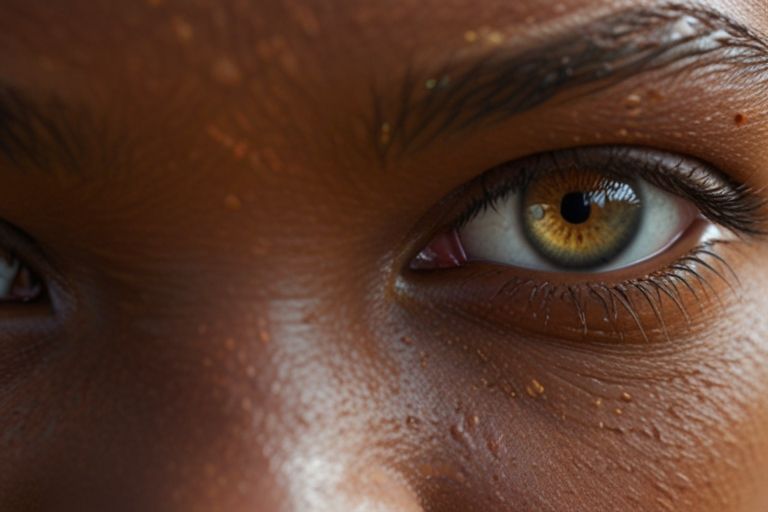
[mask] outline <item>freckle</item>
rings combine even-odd
[[[451,437],[455,440],[460,442],[464,442],[463,435],[464,434],[460,426],[456,425],[452,425],[449,430]]]
[[[595,406],[600,407],[602,406],[603,402],[604,401],[600,398],[599,398],[595,400]]]
[[[628,130],[621,128],[623,129],[618,130],[617,134],[621,137],[627,137],[629,134]]]
[[[421,352],[420,355],[420,364],[421,368],[426,368],[427,366],[428,358],[428,354],[425,352]]]
[[[620,408],[616,408],[614,411],[615,414],[617,415],[621,415],[623,414],[623,410]]]
[[[233,61],[227,57],[223,57],[214,62],[211,71],[213,78],[222,85],[232,86],[237,85],[241,82],[241,71]]]
[[[468,43],[473,43],[477,42],[478,38],[478,36],[477,32],[473,30],[469,30],[464,33],[464,40]]]
[[[516,392],[515,392],[509,384],[503,381],[500,387],[505,394],[511,398],[516,398],[517,396]]]
[[[748,117],[745,114],[741,113],[737,113],[734,117],[734,122],[737,126],[741,126],[745,125],[748,121]]]
[[[470,426],[475,427],[479,425],[480,420],[479,416],[475,415],[474,415],[469,418],[469,422]]]
[[[193,27],[185,20],[182,17],[174,16],[171,20],[172,29],[178,40],[182,43],[187,43],[193,39],[194,33]]]
[[[654,89],[650,89],[647,93],[647,97],[652,101],[654,102],[658,102],[663,101],[664,97],[659,91]]]
[[[293,18],[308,36],[316,36],[320,33],[321,25],[314,12],[308,6],[304,6],[297,2],[286,3],[291,13]]]
[[[383,146],[388,146],[391,140],[391,126],[387,121],[381,125],[380,129],[379,138],[379,143]]]
[[[488,449],[494,457],[494,458],[498,458],[499,457],[500,449],[499,443],[497,440],[493,439],[488,439],[486,443],[486,445]]]
[[[406,421],[406,425],[411,428],[415,428],[419,426],[420,422],[421,421],[417,418],[413,416],[407,416]]]
[[[236,340],[233,338],[227,338],[225,341],[225,346],[227,350],[234,351],[236,347]]]
[[[637,94],[631,94],[625,98],[624,106],[627,111],[630,115],[635,116],[639,115],[642,111],[642,103],[643,101],[641,96]]]
[[[532,397],[536,397],[540,396],[544,394],[545,390],[544,386],[537,380],[533,379],[526,387],[527,394]]]
[[[242,142],[238,142],[233,146],[232,151],[236,159],[241,160],[248,154],[248,147],[247,143],[240,141]]]
[[[225,198],[224,203],[227,209],[231,210],[236,211],[241,209],[242,205],[241,201],[237,195],[233,194],[228,194]]]
[[[504,38],[501,32],[495,31],[491,31],[487,36],[487,42],[493,45],[500,45],[504,40]]]
[[[411,337],[407,336],[402,336],[400,339],[401,342],[406,345],[410,346],[414,345],[415,342],[414,341]]]
[[[621,396],[621,399],[626,402],[630,402],[634,399],[633,398],[629,393],[625,392],[623,392]]]
[[[600,429],[604,429],[605,427],[605,423],[601,421],[601,422],[598,423],[598,425]]]
[[[267,322],[263,317],[259,317],[258,321],[259,329],[259,334],[258,332],[260,342],[264,345],[269,344],[271,337],[268,329]]]

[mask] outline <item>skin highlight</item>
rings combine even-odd
[[[432,511],[509,510],[763,511],[768,504],[762,479],[768,470],[768,396],[767,245],[757,236],[725,248],[723,256],[739,278],[734,293],[721,281],[709,281],[721,300],[686,301],[695,329],[676,317],[670,342],[600,343],[550,330],[550,337],[525,334],[523,300],[511,303],[518,316],[501,314],[502,303],[486,298],[501,282],[468,268],[426,276],[409,270],[408,263],[464,206],[455,191],[491,168],[532,155],[587,146],[642,146],[702,159],[764,198],[768,177],[768,97],[765,73],[744,73],[713,63],[643,71],[600,90],[557,97],[489,123],[478,123],[404,152],[397,121],[407,69],[436,70],[456,56],[501,48],[516,55],[626,10],[669,8],[650,0],[495,1],[419,2],[224,1],[119,3],[70,0],[42,6],[6,0],[0,23],[0,99],[25,113],[31,131],[14,122],[1,141],[16,139],[15,158],[0,157],[2,238],[47,280],[52,307],[2,309],[0,332],[0,510]],[[760,0],[706,0],[684,7],[719,12],[763,41],[768,30],[768,14]],[[562,331],[576,322],[572,308],[563,307]],[[426,70],[421,95],[439,86]]]

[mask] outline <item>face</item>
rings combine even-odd
[[[763,511],[768,504],[763,481],[768,468],[768,251],[764,203],[768,182],[768,14],[761,0],[702,0],[685,8],[648,0],[494,1],[272,1],[29,2],[6,0],[0,22],[0,238],[3,251],[0,314],[0,508],[7,510],[361,511],[579,510]]]

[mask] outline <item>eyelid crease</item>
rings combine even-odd
[[[642,73],[666,69],[702,67],[712,63],[737,71],[744,77],[766,78],[768,71],[768,44],[752,31],[719,13],[701,8],[672,3],[657,8],[636,8],[605,16],[540,47],[509,54],[512,49],[501,46],[481,56],[453,61],[428,73],[416,71],[409,67],[396,100],[386,109],[384,99],[373,88],[374,112],[370,122],[373,144],[384,163],[393,152],[398,156],[422,149],[440,136],[464,131],[482,124],[492,124],[533,109],[567,90],[575,90],[581,95],[594,94]],[[382,127],[386,127],[386,137],[382,137]],[[429,82],[433,87],[419,86]]]
[[[495,167],[480,177],[480,184],[468,185],[469,194],[478,188],[469,204],[453,223],[452,228],[458,229],[488,208],[494,208],[496,203],[510,194],[524,189],[528,182],[542,173],[554,171],[592,169],[622,179],[642,179],[669,192],[691,201],[709,221],[733,231],[738,236],[768,237],[768,221],[767,202],[748,186],[735,182],[711,166],[695,159],[666,153],[653,149],[630,146],[619,147],[588,147],[538,155]]]

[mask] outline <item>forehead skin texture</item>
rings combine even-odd
[[[377,149],[396,120],[404,76],[423,76],[496,47],[514,53],[587,26],[592,21],[627,8],[660,7],[656,1],[570,0],[149,1],[3,1],[0,19],[0,86],[19,92],[49,118],[45,165],[0,161],[0,217],[26,232],[42,246],[61,284],[52,295],[60,304],[54,320],[14,324],[0,338],[0,510],[116,510],[304,512],[385,511],[630,511],[763,512],[768,506],[764,482],[768,469],[768,273],[765,244],[748,243],[729,257],[742,282],[697,330],[655,345],[607,346],[581,341],[542,343],[438,305],[439,297],[399,289],[401,270],[425,242],[432,208],[453,190],[499,163],[554,149],[599,144],[640,144],[704,159],[759,191],[768,185],[768,130],[766,85],[702,65],[702,73],[644,74],[568,102],[546,103],[518,116],[434,141],[417,151],[382,159]],[[768,12],[762,0],[712,0],[686,4],[726,14],[758,36],[768,34]],[[652,85],[662,99],[651,113],[628,121],[623,99]],[[750,121],[739,130],[732,121],[737,111]]]

